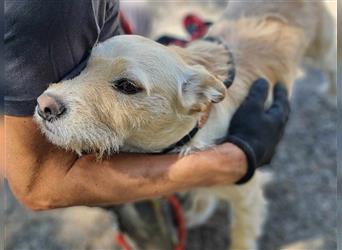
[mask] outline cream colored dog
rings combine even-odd
[[[40,104],[45,107],[38,107],[34,117],[41,127],[42,131],[52,143],[81,154],[85,152],[96,152],[99,157],[119,151],[148,152],[159,152],[176,142],[194,128],[204,114],[211,108],[209,118],[193,139],[185,147],[176,149],[184,154],[192,151],[211,147],[217,139],[226,135],[231,117],[246,96],[253,80],[259,77],[265,77],[272,87],[277,81],[282,81],[290,92],[295,78],[298,66],[306,51],[315,58],[319,58],[327,72],[334,73],[334,63],[333,22],[321,3],[297,0],[286,3],[269,1],[246,2],[242,1],[230,3],[224,16],[211,28],[209,35],[223,40],[224,45],[215,42],[201,41],[193,42],[188,48],[166,47],[140,36],[118,36],[105,41],[94,48],[88,65],[84,71],[74,79],[51,85],[40,97]],[[187,216],[190,225],[202,224],[210,214],[211,206],[210,200],[216,197],[230,202],[234,216],[232,227],[232,249],[257,249],[257,238],[261,235],[266,213],[266,201],[263,196],[262,186],[268,180],[263,173],[257,171],[253,179],[245,185],[239,186],[216,187],[192,191],[196,201],[207,206],[195,207]],[[236,68],[236,76],[233,85],[227,90],[223,83],[231,66]],[[42,112],[53,114],[49,116],[42,116]]]

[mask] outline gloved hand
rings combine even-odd
[[[268,110],[264,110],[264,104],[267,97],[268,89],[268,84],[266,80],[262,79],[258,79],[253,84],[247,97],[238,109],[232,118],[227,137],[225,139],[226,142],[233,143],[244,151],[247,158],[248,166],[246,175],[239,180],[236,184],[241,184],[245,183],[253,177],[255,169],[270,162],[275,152],[276,147],[280,140],[284,132],[285,126],[288,120],[290,110],[290,106],[287,94],[287,91],[283,85],[279,82],[274,88],[274,102]]]

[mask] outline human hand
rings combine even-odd
[[[248,167],[246,175],[239,180],[236,184],[242,184],[248,181],[253,175],[256,168],[269,163],[274,155],[277,146],[284,132],[285,126],[288,120],[290,110],[290,106],[287,94],[287,91],[281,83],[276,84],[273,91],[274,101],[270,108],[266,110],[264,108],[264,104],[267,97],[268,89],[268,83],[263,79],[258,79],[253,84],[247,97],[238,109],[232,118],[227,137],[223,141],[233,143],[244,151],[246,155],[248,163]]]

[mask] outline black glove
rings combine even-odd
[[[262,79],[258,79],[253,84],[247,97],[238,109],[232,118],[227,137],[225,139],[226,142],[231,142],[243,150],[246,155],[248,163],[248,167],[246,175],[236,182],[236,184],[242,184],[247,182],[253,177],[255,169],[270,162],[275,152],[276,147],[280,140],[284,132],[284,129],[288,119],[290,111],[290,106],[287,94],[287,91],[283,85],[279,83],[274,87],[274,102],[268,110],[264,110],[264,105],[268,92],[268,84],[266,80]]]

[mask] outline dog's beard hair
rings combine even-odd
[[[113,153],[118,152],[120,147],[123,143],[123,135],[116,134],[116,133],[104,124],[98,122],[96,123],[82,123],[80,127],[79,124],[72,124],[68,126],[64,126],[62,121],[55,121],[51,129],[50,125],[51,133],[39,120],[39,118],[35,117],[39,124],[43,133],[48,139],[52,143],[64,149],[73,151],[80,155],[87,153],[95,153],[98,159],[102,158],[105,155],[109,155]]]

